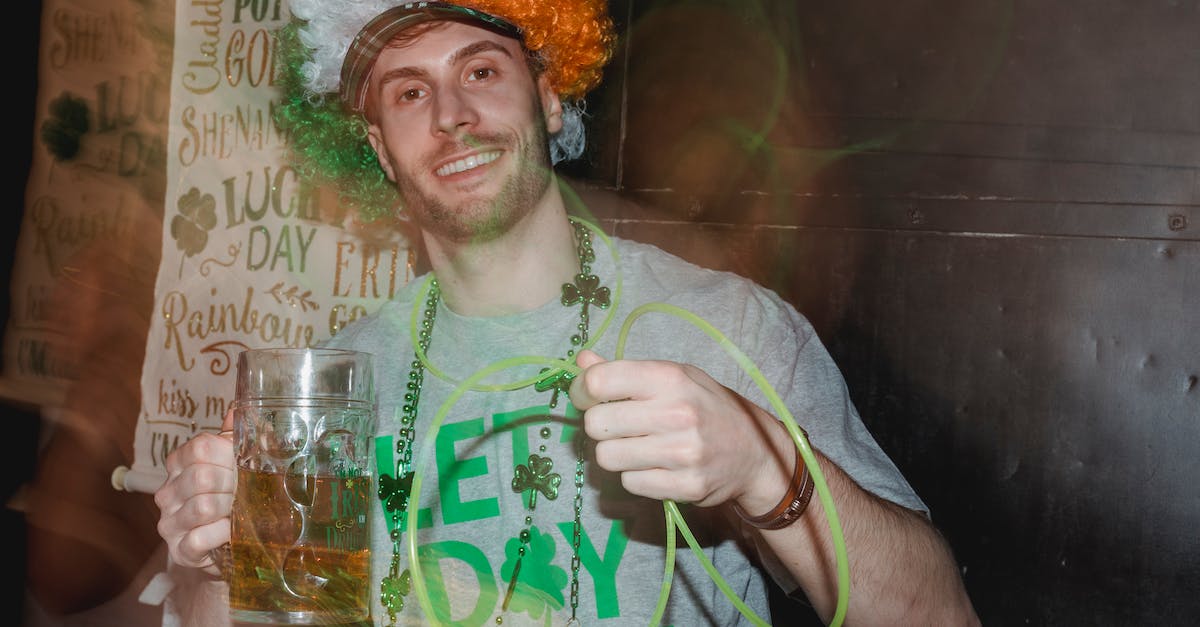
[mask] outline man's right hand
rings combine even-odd
[[[167,480],[153,495],[161,514],[156,528],[166,543],[172,562],[184,566],[201,568],[213,575],[220,575],[210,552],[231,540],[230,516],[236,484],[232,431],[233,411],[225,413],[221,434],[202,433],[174,450],[166,459]]]

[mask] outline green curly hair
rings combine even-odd
[[[314,95],[305,88],[302,66],[309,54],[297,35],[302,22],[294,20],[277,31],[277,67],[281,68],[282,103],[276,110],[276,123],[287,132],[292,165],[301,179],[336,190],[340,202],[356,211],[365,222],[392,214],[400,201],[399,193],[382,170],[375,152],[367,141],[367,122],[360,116],[347,114],[336,94]]]

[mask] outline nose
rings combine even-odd
[[[478,123],[478,112],[470,96],[457,86],[439,90],[435,97],[433,122],[434,126],[434,134],[458,135],[464,133]]]

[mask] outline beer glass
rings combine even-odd
[[[339,349],[249,349],[238,356],[234,405],[234,445],[238,478],[232,513],[231,566],[228,575],[231,619],[241,622],[316,625],[366,621],[369,617],[369,555],[374,439],[377,418],[374,395],[372,355]]]

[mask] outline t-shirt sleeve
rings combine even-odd
[[[755,286],[746,299],[739,332],[742,349],[762,373],[765,381],[772,386],[797,424],[807,432],[810,443],[838,466],[867,491],[908,508],[929,514],[927,507],[866,428],[854,405],[841,372],[807,319],[775,294]],[[747,373],[738,377],[739,392],[782,419],[759,386]]]

